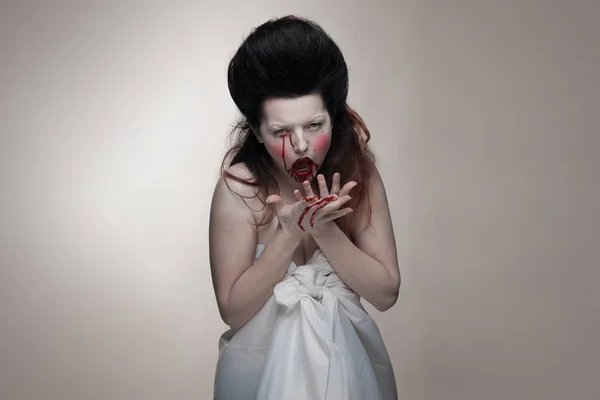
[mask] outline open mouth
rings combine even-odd
[[[292,166],[292,169],[296,171],[297,172],[304,172],[310,170],[313,164],[312,160],[306,157],[296,160]]]
[[[292,166],[291,170],[292,174],[299,178],[303,178],[308,176],[312,173],[313,169],[316,164],[308,157],[304,157],[295,161]]]

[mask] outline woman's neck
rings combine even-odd
[[[303,182],[299,182],[297,181],[289,175],[283,172],[278,169],[274,175],[277,182],[280,190],[280,194],[287,196],[292,197],[294,190],[298,189],[304,197],[305,194],[303,188]],[[314,191],[314,184],[313,189]]]

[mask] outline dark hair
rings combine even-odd
[[[370,138],[370,133],[360,116],[347,105],[348,85],[348,69],[341,50],[328,34],[315,22],[292,15],[268,21],[252,31],[239,48],[228,65],[228,85],[231,96],[243,116],[231,132],[234,139],[233,144],[223,159],[222,172],[224,176],[259,188],[258,192],[267,195],[280,192],[272,171],[273,163],[263,144],[258,141],[254,133],[258,131],[263,114],[264,100],[271,98],[294,98],[310,94],[320,94],[333,123],[331,146],[319,171],[325,178],[330,188],[333,173],[341,172],[342,184],[352,179],[359,184],[352,190],[352,200],[348,205],[355,210],[366,206],[370,218],[370,206],[368,196],[368,181],[374,167],[374,157],[367,144]],[[246,180],[229,173],[225,168],[244,161],[254,179]],[[352,217],[348,216],[335,220],[346,234],[350,234]],[[258,225],[268,224],[274,216],[274,210],[270,207]],[[260,201],[265,204],[264,199],[259,196]]]

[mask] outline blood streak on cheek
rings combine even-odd
[[[285,149],[286,145],[285,141],[286,137],[289,138],[289,142],[291,147],[293,148],[293,146],[291,134],[290,135],[289,133],[281,135],[282,142],[281,145],[281,155],[284,165],[285,170],[289,172],[286,161],[285,157],[286,155]]]

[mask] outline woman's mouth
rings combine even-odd
[[[290,171],[295,177],[300,178],[304,178],[312,174],[313,170],[316,165],[310,158],[307,157],[296,160],[293,164]]]

